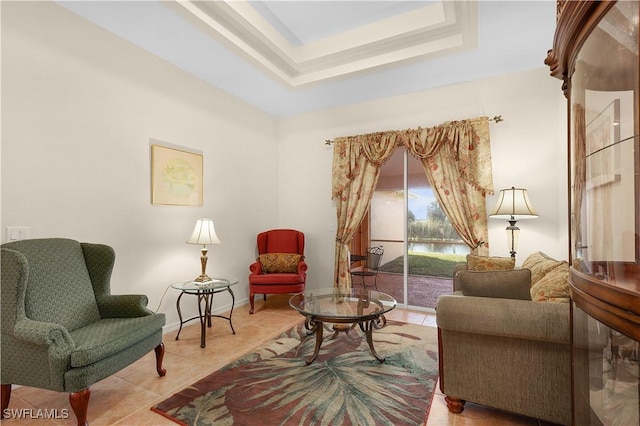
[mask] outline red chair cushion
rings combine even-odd
[[[298,274],[282,273],[271,273],[271,274],[249,275],[249,281],[250,285],[292,285],[306,282],[304,276]]]

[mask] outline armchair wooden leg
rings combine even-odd
[[[74,413],[76,417],[78,426],[88,426],[87,416],[87,412],[90,396],[90,390],[91,389],[87,388],[83,390],[78,392],[74,392],[69,395],[70,404]]]
[[[11,384],[2,384],[0,389],[1,391],[1,404],[0,419],[4,419],[4,413],[5,411],[8,407],[10,399],[11,394],[12,386]]]
[[[162,342],[157,346],[155,347],[156,363],[157,372],[160,377],[164,377],[166,374],[166,370],[163,366],[163,361],[165,350],[164,342],[163,344]]]
[[[255,294],[254,293],[250,293],[249,297],[250,305],[250,309],[249,313],[252,314],[254,313],[254,298]]]
[[[453,397],[445,396],[445,400],[447,404],[447,406],[450,412],[457,414],[461,413],[464,409],[464,406],[466,402],[465,400],[460,399]]]

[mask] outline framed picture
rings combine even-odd
[[[203,154],[160,145],[151,144],[151,200],[153,205],[199,206],[203,206]]]
[[[620,140],[620,99],[614,99],[600,111],[591,114],[587,117],[586,134],[587,170],[586,189],[590,189],[615,182],[619,180],[621,176],[616,172],[619,167],[620,157],[619,149],[615,146]]]

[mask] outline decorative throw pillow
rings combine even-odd
[[[505,271],[459,271],[456,275],[456,281],[459,288],[464,296],[469,296],[499,298],[527,300],[531,300],[530,287],[530,271],[527,269],[516,269]]]
[[[527,259],[522,263],[522,268],[527,268],[531,270],[531,284],[534,285],[551,270],[566,262],[556,260],[541,252],[536,252],[527,257]]]
[[[259,256],[258,259],[262,266],[262,271],[265,273],[296,273],[299,261],[303,259],[303,256],[298,254],[282,253],[267,253]]]
[[[509,270],[515,269],[515,258],[507,257],[491,257],[468,254],[466,257],[467,261],[467,269],[471,271],[486,271]]]
[[[531,288],[531,298],[533,301],[544,302],[560,302],[569,303],[569,285],[568,281],[569,269],[568,263],[564,262],[563,263],[550,271],[536,283]]]

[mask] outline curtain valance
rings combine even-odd
[[[361,166],[360,159],[364,156],[368,162],[380,166],[390,158],[397,146],[405,146],[410,154],[421,161],[434,156],[445,143],[449,145],[461,177],[484,194],[493,194],[489,129],[487,116],[473,119],[447,122],[435,127],[380,132],[353,136],[337,137],[334,142],[332,198],[340,195],[353,176],[357,175]]]
[[[335,260],[335,281],[337,286],[350,288],[349,259],[348,245],[365,215],[377,183],[381,167],[392,155],[397,146],[403,146],[422,163],[427,178],[441,207],[462,239],[476,253],[485,254],[487,250],[487,231],[485,197],[493,192],[489,130],[489,120],[486,116],[473,119],[447,122],[435,127],[383,132],[335,138],[334,145],[332,187],[332,199],[336,200],[337,214],[337,225]]]

